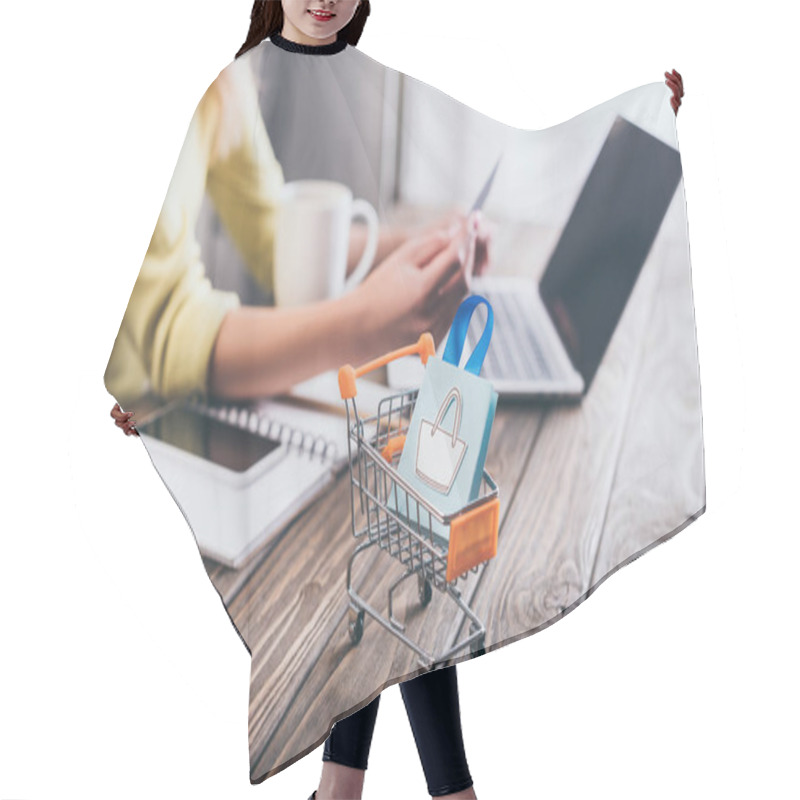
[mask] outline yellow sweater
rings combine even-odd
[[[248,53],[228,65],[203,95],[193,115],[164,203],[126,310],[103,378],[107,389],[125,408],[142,395],[152,391],[166,400],[197,392],[206,395],[209,366],[216,337],[225,315],[240,305],[238,294],[214,289],[206,275],[195,228],[204,194],[207,190],[220,218],[256,281],[267,291],[272,290],[274,225],[277,196],[285,178],[268,138],[259,106]]]

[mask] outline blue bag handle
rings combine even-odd
[[[443,354],[442,360],[458,367],[462,354],[471,317],[478,304],[482,303],[487,306],[488,316],[482,335],[475,347],[464,367],[466,371],[479,375],[485,357],[487,352],[493,329],[493,311],[491,305],[486,298],[476,294],[471,294],[461,303],[455,315]]]

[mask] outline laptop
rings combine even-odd
[[[540,280],[496,275],[473,276],[469,292],[484,296],[492,306],[494,318],[492,339],[480,375],[491,381],[500,396],[577,402],[588,392],[667,211],[682,174],[679,151],[618,115],[597,157]],[[418,357],[406,357],[388,364],[387,377],[390,388],[399,388],[421,384],[424,368]],[[480,305],[470,326],[464,351],[466,358],[480,337],[486,317],[486,306]],[[474,207],[480,207],[496,171],[496,164]],[[447,336],[437,346],[437,356],[441,357],[446,344]]]

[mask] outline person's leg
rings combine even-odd
[[[466,759],[461,724],[456,669],[454,665],[447,668],[430,671],[400,685],[403,698],[425,775],[429,793],[433,797],[475,797],[472,780]]]
[[[319,787],[314,800],[360,800],[380,698],[378,694],[370,703],[351,715],[335,723],[328,738],[325,742],[323,752],[323,769]]]

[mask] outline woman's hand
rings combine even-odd
[[[666,79],[665,83],[672,89],[673,95],[670,101],[676,117],[681,103],[681,99],[684,95],[683,83],[682,76],[674,69],[670,72],[665,72]]]
[[[467,263],[467,275],[482,275],[488,270],[492,263],[492,238],[496,228],[496,224],[490,221],[481,210],[476,211],[469,215],[459,210],[452,210],[420,230],[423,235],[441,230],[447,230],[453,237],[457,234],[464,237],[465,242],[469,242],[470,226],[474,226],[472,230],[475,236],[474,264]]]
[[[374,354],[387,352],[412,343],[424,332],[429,331],[437,343],[442,339],[452,323],[456,310],[468,291],[465,267],[474,248],[465,248],[460,236],[452,236],[445,230],[441,229],[412,237],[380,263],[352,293],[358,297],[363,318],[365,333],[369,338],[369,349]]]
[[[132,419],[134,412],[123,412],[120,407],[119,403],[115,403],[111,411],[111,415],[115,420],[115,424],[124,431],[126,435],[132,435],[139,436],[138,431],[134,428],[134,423]]]

